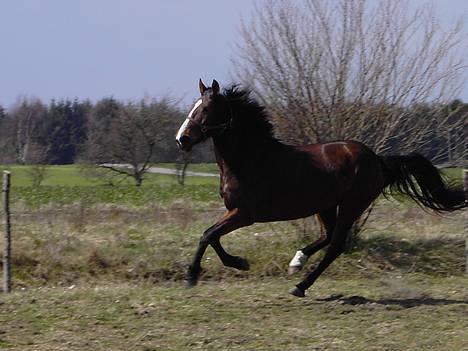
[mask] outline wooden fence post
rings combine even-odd
[[[465,212],[465,226],[464,230],[465,238],[465,273],[468,274],[468,235],[467,231],[466,220],[467,215]],[[464,169],[463,172],[463,187],[465,194],[468,192],[468,169]],[[464,201],[467,201],[466,197]]]
[[[3,188],[2,186],[3,202],[5,227],[4,240],[3,270],[3,291],[8,294],[11,290],[11,228],[10,215],[9,202],[10,180],[10,172],[4,170],[3,175]]]

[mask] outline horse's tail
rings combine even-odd
[[[437,212],[449,212],[461,209],[467,206],[466,199],[466,195],[461,186],[457,186],[448,182],[441,174],[439,170],[427,159],[419,154],[412,154],[403,156],[380,156],[384,166],[384,175],[387,188],[386,192],[391,194],[396,192],[406,194],[422,207],[426,207]]]

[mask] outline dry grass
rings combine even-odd
[[[466,288],[467,279],[463,277],[433,278],[411,274],[403,278],[391,277],[399,283],[390,283],[376,279],[321,279],[305,299],[297,299],[286,293],[292,282],[285,279],[238,280],[228,279],[221,282],[204,282],[194,289],[186,290],[178,283],[162,283],[155,285],[101,284],[94,286],[74,286],[59,288],[34,288],[0,297],[0,347],[4,350],[142,350],[389,350],[462,350],[467,342],[466,330],[468,326],[466,315],[468,302]]]
[[[77,204],[64,206],[52,205],[33,210],[15,205],[13,223],[14,251],[14,293],[0,296],[0,349],[6,350],[257,350],[461,350],[467,343],[467,278],[464,274],[464,221],[461,215],[449,219],[425,214],[417,208],[388,203],[377,206],[360,240],[352,251],[338,259],[308,292],[306,299],[291,298],[287,292],[301,277],[286,277],[287,264],[295,250],[316,237],[318,230],[311,221],[255,225],[235,232],[223,240],[228,251],[249,258],[251,265],[251,272],[239,272],[222,266],[211,249],[207,252],[203,264],[205,269],[199,286],[191,290],[184,290],[182,280],[186,264],[193,253],[200,235],[224,210],[212,204],[191,203],[184,201],[162,206],[154,204],[146,207]],[[310,261],[310,269],[320,256]]]
[[[176,201],[164,206],[154,204],[146,207],[133,207],[121,205],[87,205],[83,203],[63,206],[46,206],[36,210],[15,207],[13,220],[14,274],[16,287],[26,287],[32,285],[69,284],[104,279],[112,281],[132,280],[156,282],[182,279],[201,232],[222,215],[223,209],[214,205]],[[449,218],[429,215],[414,207],[385,203],[376,207],[361,238],[351,252],[339,259],[326,273],[332,276],[380,275],[383,271],[417,272],[442,275],[461,275],[464,271],[464,224],[462,214]],[[250,260],[251,272],[240,272],[223,267],[212,250],[208,250],[203,263],[205,268],[202,279],[219,279],[235,276],[241,278],[273,276],[285,276],[288,261],[297,249],[314,240],[319,231],[311,219],[285,223],[260,224],[238,230],[223,239],[227,250]],[[311,268],[320,257],[319,253],[310,263]]]

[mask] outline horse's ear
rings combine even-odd
[[[203,95],[203,94],[207,89],[207,88],[202,81],[201,77],[199,80],[199,84],[200,94]]]
[[[218,94],[220,90],[220,88],[219,83],[215,80],[213,80],[211,88],[213,92],[213,94]]]

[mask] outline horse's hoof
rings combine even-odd
[[[191,279],[186,279],[185,283],[185,287],[188,288],[192,288],[196,286],[197,284],[197,279],[189,278]]]
[[[288,269],[288,275],[292,275],[300,271],[303,268],[300,266],[289,266]]]
[[[291,291],[290,289],[290,294],[294,296],[302,298],[303,297],[305,297],[305,292],[301,289],[296,286],[297,287],[294,287]]]
[[[237,260],[238,260],[237,267],[239,270],[246,271],[250,270],[250,266],[249,262],[245,259],[241,257],[238,257]]]

